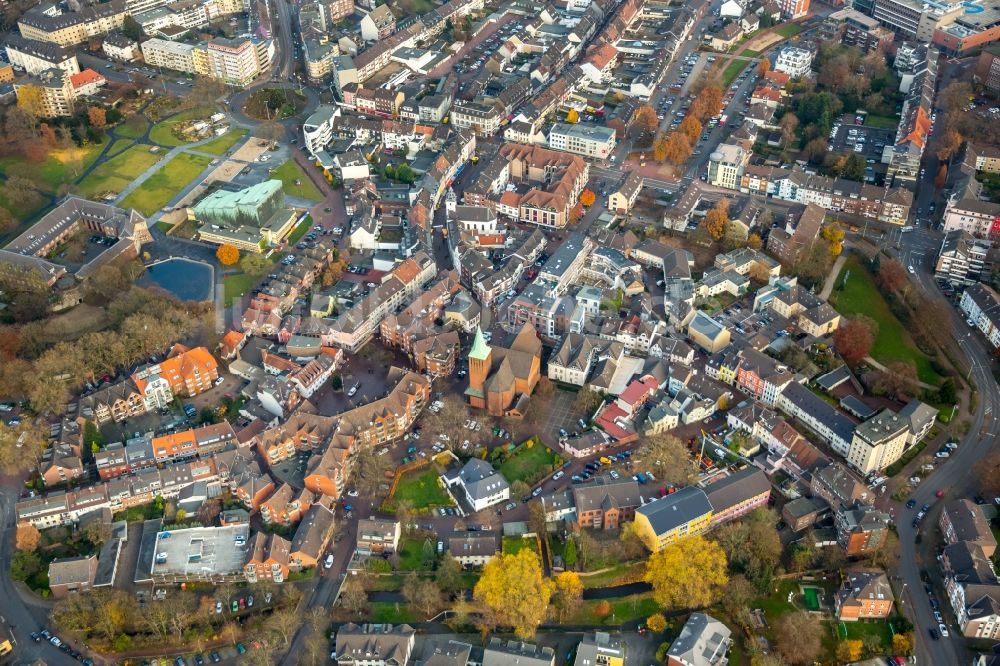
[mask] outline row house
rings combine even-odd
[[[289,553],[291,545],[289,541],[277,535],[258,531],[251,540],[248,549],[248,559],[243,567],[244,575],[249,583],[255,583],[261,581],[272,581],[276,583],[284,582],[287,578],[289,569]]]
[[[290,376],[290,380],[296,387],[302,399],[309,399],[334,373],[339,365],[338,360],[343,358],[343,351],[338,349],[332,354],[323,352]]]
[[[270,524],[289,525],[297,522],[313,503],[315,498],[314,494],[307,489],[297,490],[287,483],[284,483],[271,495],[261,503],[259,509],[264,522]]]
[[[289,568],[299,571],[306,569],[316,567],[319,563],[333,535],[335,519],[334,508],[329,503],[318,502],[311,505],[302,518],[297,528],[289,547]]]
[[[1000,299],[995,291],[986,285],[977,283],[966,288],[961,297],[960,308],[972,324],[979,329],[989,343],[995,348],[1000,347]]]
[[[79,414],[99,425],[110,422],[120,423],[126,419],[145,414],[150,408],[150,403],[130,378],[79,398]]]
[[[189,430],[152,438],[152,447],[154,460],[159,463],[189,459],[198,455],[206,456],[237,444],[236,435],[228,421],[217,424],[212,424]]]
[[[736,385],[768,407],[774,407],[779,395],[785,386],[794,379],[793,373],[785,366],[781,364],[775,359],[748,346],[740,352],[741,359],[736,375]]]

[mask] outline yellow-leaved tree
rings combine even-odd
[[[552,603],[556,610],[559,621],[564,621],[567,615],[578,606],[583,594],[583,586],[578,573],[566,571],[561,573],[554,578],[553,582]]]
[[[515,554],[503,554],[490,560],[484,568],[481,576],[474,589],[474,598],[481,604],[490,624],[512,628],[520,639],[530,639],[545,618],[553,588],[544,577],[538,554],[525,548]]]
[[[654,598],[658,604],[668,609],[700,608],[714,604],[719,600],[728,580],[726,555],[719,545],[700,536],[691,536],[669,545],[649,557],[646,567],[645,580],[652,585]]]

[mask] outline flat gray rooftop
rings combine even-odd
[[[249,535],[249,525],[238,525],[226,527],[194,528],[177,530],[170,532],[161,532],[157,535],[155,555],[153,565],[153,574],[160,575],[196,576],[233,573],[241,571],[246,560]],[[242,537],[243,545],[238,547],[235,542],[237,536]]]

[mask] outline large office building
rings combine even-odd
[[[296,218],[295,212],[284,205],[284,194],[280,180],[269,180],[243,189],[235,190],[222,188],[211,193],[190,209],[189,216],[199,222],[199,238],[210,243],[233,245],[242,251],[261,252],[283,240],[293,228]]]
[[[153,38],[142,43],[142,53],[147,64],[178,71],[197,74],[217,79],[233,85],[244,86],[256,79],[269,65],[274,53],[272,40],[246,39],[234,40],[219,38],[196,45],[170,41],[165,39]]]
[[[930,0],[875,0],[873,8],[873,17],[883,25],[903,36],[925,43],[931,43],[938,28],[949,24],[964,11],[963,3],[956,1]]]

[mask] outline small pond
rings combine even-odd
[[[212,300],[212,296],[214,284],[214,270],[212,266],[202,262],[185,259],[169,259],[149,266],[139,282],[142,284],[159,286],[184,301],[205,301]]]

